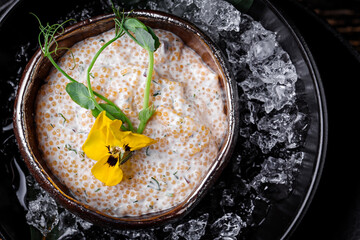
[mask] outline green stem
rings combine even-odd
[[[48,58],[55,68],[60,72],[67,78],[71,81],[74,82],[78,82],[69,75],[62,69],[61,69],[52,57],[51,54],[47,54],[49,55],[45,55],[47,58],[48,56]]]
[[[146,126],[146,122],[142,121],[140,121],[137,131],[137,133],[142,134],[145,129]]]
[[[143,105],[143,109],[145,109],[149,107],[149,102],[150,90],[152,77],[153,73],[154,59],[154,54],[152,51],[148,51],[149,58],[149,62],[147,74],[147,80],[144,95]]]
[[[149,108],[149,104],[150,90],[153,72],[154,62],[154,54],[152,51],[148,51],[149,59],[148,69],[147,74],[147,79],[144,93],[143,106],[143,111],[148,108]],[[142,134],[146,126],[147,122],[149,119],[150,118],[143,119],[145,118],[140,118],[140,121],[139,126],[136,132]]]
[[[118,39],[117,35],[116,37],[112,39],[103,45],[98,51],[95,55],[90,64],[87,70],[87,82],[89,94],[90,96],[93,100],[95,106],[100,112],[105,110],[97,103],[97,102],[95,99],[94,92],[91,87],[90,74],[91,71],[97,59],[105,48],[111,44],[113,42]],[[107,114],[114,118],[110,113]]]
[[[114,107],[125,116],[125,121],[128,125],[130,130],[132,131],[134,130],[133,126],[131,122],[123,113],[120,108],[107,98],[95,91],[92,91],[94,95],[98,97],[110,105]],[[57,70],[60,72],[67,78],[72,82],[78,82],[78,81],[74,79],[69,75],[61,68],[60,67],[52,57],[51,54],[46,54],[48,55],[45,55]],[[128,129],[124,129],[122,130],[126,130]],[[96,102],[95,100],[94,102]],[[89,77],[89,74],[88,75]]]
[[[102,95],[98,93],[95,91],[93,91],[95,96],[99,97],[99,98],[115,108],[116,108],[116,110],[120,112],[124,117],[125,122],[128,124],[128,128],[130,129],[123,129],[123,124],[122,126],[122,130],[129,130],[133,132],[134,130],[132,123],[128,117],[126,117],[126,116],[123,112],[118,106],[108,99]]]
[[[129,152],[126,156],[121,159],[120,158],[120,163],[119,164],[121,165],[128,161],[131,157],[133,153],[134,152]]]
[[[87,81],[89,93],[93,100],[96,108],[100,111],[104,111],[104,110],[96,101],[94,95],[95,95],[110,105],[116,108],[119,112],[123,113],[120,108],[119,108],[112,102],[105,97],[98,93],[92,90],[91,85],[90,77],[90,73],[97,59],[100,55],[105,49],[107,47],[122,36],[123,34],[119,33],[121,34],[118,34],[112,39],[104,44],[98,51],[95,55],[87,70]],[[130,130],[133,131],[133,127],[131,122],[126,116],[125,121],[128,125]],[[114,118],[111,114],[107,112],[107,114]]]

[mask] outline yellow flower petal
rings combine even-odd
[[[130,131],[116,131],[118,132],[114,132],[115,137],[120,141],[121,141],[121,145],[122,147],[126,146],[130,148],[129,150],[132,151],[134,151],[148,146],[156,142],[156,141],[142,134],[134,133],[133,133]]]
[[[106,112],[104,111],[102,111],[97,117],[94,124],[93,125],[91,129],[91,131],[96,130],[101,130],[107,127],[111,122],[107,116],[106,117]]]
[[[122,121],[117,119],[113,120],[112,120],[106,116],[106,112],[104,111],[102,111],[98,116],[90,132],[94,130],[99,130],[103,132],[105,136],[105,142],[108,144],[113,145],[117,145],[118,142],[116,140],[111,130],[120,131],[121,125],[122,125]]]
[[[94,160],[99,161],[105,156],[109,155],[109,153],[107,147],[108,144],[105,141],[105,136],[102,131],[98,130],[94,130],[92,129],[89,134],[88,137],[82,147],[82,149],[88,157]]]
[[[82,147],[82,149],[88,157],[94,160],[99,161],[105,155],[109,155],[108,151],[107,146],[120,146],[121,142],[114,137],[113,130],[119,131],[122,124],[122,120],[112,120],[107,117],[105,110],[98,115],[95,121],[85,142]]]
[[[122,120],[112,120],[107,117],[105,111],[102,111],[99,115],[90,131],[88,137],[82,147],[83,150],[88,157],[98,162],[91,169],[92,174],[99,180],[108,186],[113,186],[121,182],[124,173],[120,167],[120,161],[117,156],[122,155],[123,151],[134,151],[145,147],[156,142],[154,140],[142,134],[133,133],[130,131],[121,131]]]
[[[96,178],[102,182],[107,186],[112,186],[116,185],[121,182],[121,181],[123,177],[123,172],[121,168],[120,169],[119,161],[113,166],[111,166],[107,163],[108,157],[105,157],[99,161],[95,164],[91,170],[92,173]]]

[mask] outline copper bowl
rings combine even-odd
[[[50,193],[53,198],[67,209],[86,220],[98,225],[120,228],[141,228],[159,225],[182,217],[194,207],[216,180],[226,165],[231,156],[235,146],[238,126],[237,89],[224,57],[220,51],[211,40],[192,24],[174,16],[156,11],[135,11],[131,14],[151,27],[170,31],[180,37],[185,44],[197,52],[208,66],[220,76],[219,80],[225,93],[226,99],[225,109],[228,117],[228,129],[226,137],[217,157],[210,167],[209,171],[193,192],[181,203],[171,209],[139,216],[113,217],[96,210],[75,198],[66,186],[64,186],[50,170],[42,158],[37,142],[34,119],[34,102],[39,88],[48,74],[52,66],[48,59],[44,57],[39,49],[27,65],[21,79],[15,103],[14,116],[14,128],[17,141],[22,155],[31,173],[43,188]],[[109,14],[82,21],[65,29],[64,33],[56,37],[59,47],[69,47],[82,40],[97,35],[114,27],[114,15]],[[53,57],[56,61],[64,52]]]

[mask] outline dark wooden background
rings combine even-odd
[[[360,53],[360,0],[297,0],[311,9],[313,9],[318,15],[324,19],[340,33],[345,39],[349,41],[352,46]]]

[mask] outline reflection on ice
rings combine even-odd
[[[235,9],[233,5],[225,1],[214,1],[192,0],[166,0],[162,1],[149,1],[147,5],[150,9],[166,11],[178,16],[186,18],[190,20],[203,30],[216,39],[219,37],[219,32],[224,31],[239,31],[240,27],[239,25],[241,13]]]
[[[35,184],[33,179],[29,176],[27,179],[30,189],[32,189],[32,194],[31,199],[28,204],[28,211],[26,215],[26,219],[29,225],[31,225],[36,228],[45,236],[52,231],[54,227],[58,224],[59,220],[58,207],[54,199],[51,198],[45,191],[41,189],[39,185]]]
[[[205,234],[205,230],[208,220],[209,214],[207,213],[196,219],[192,219],[182,224],[176,225],[178,226],[174,227],[173,228],[171,224],[164,227],[164,232],[171,232],[167,239],[176,240],[180,239],[180,237],[187,240],[199,240]]]
[[[217,235],[218,239],[222,239],[225,237],[236,237],[240,232],[242,228],[246,226],[246,225],[239,216],[233,213],[228,213],[223,216],[215,221],[211,226],[211,229],[214,233],[214,235]]]

